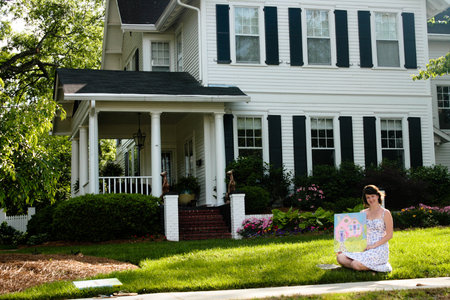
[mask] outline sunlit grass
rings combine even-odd
[[[344,282],[450,276],[450,227],[394,232],[394,238],[390,244],[390,261],[393,267],[392,273],[357,272],[345,269],[325,270],[318,268],[317,264],[336,264],[333,249],[333,240],[331,235],[245,240],[225,240],[182,242],[155,242],[128,244],[100,245],[65,247],[37,248],[42,253],[70,253],[75,250],[87,255],[101,256],[135,263],[142,267],[137,270],[113,273],[99,278],[117,277],[124,285],[119,289],[138,293],[177,291],[227,289]],[[98,295],[101,291],[77,291],[71,282],[58,282],[37,287],[16,295],[5,295],[0,298],[27,299],[42,299],[80,297]],[[33,252],[32,248],[20,252]],[[106,288],[105,293],[114,290]]]

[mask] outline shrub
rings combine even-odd
[[[177,183],[175,187],[175,190],[180,194],[186,193],[191,194],[195,194],[198,196],[200,192],[200,185],[197,178],[193,176],[189,175],[191,176],[183,177],[179,178]]]
[[[251,156],[245,157],[240,156],[235,160],[228,165],[226,171],[233,170],[233,174],[236,184],[236,188],[240,188],[244,186],[259,186],[263,183],[264,171],[264,167],[263,160],[259,157],[255,156]]]
[[[306,186],[299,186],[291,197],[291,202],[292,206],[298,207],[302,210],[307,211],[314,210],[321,206],[325,198],[323,190],[317,185],[313,183],[313,184]]]
[[[161,232],[159,208],[159,198],[135,194],[109,194],[93,195],[89,194],[71,199],[61,203],[55,208],[53,226],[56,238],[64,240],[91,241],[99,241],[123,238],[127,238],[133,235],[157,234]]]
[[[333,211],[337,213],[341,213],[346,212],[349,210],[347,209],[352,209],[360,204],[362,205],[363,204],[361,198],[351,197],[346,197],[344,198],[340,198],[336,201],[335,202],[325,201],[323,205],[325,209]]]
[[[286,171],[284,167],[280,168],[276,168],[271,165],[265,164],[266,170],[263,180],[263,187],[269,192],[271,199],[271,204],[273,204],[281,206],[282,204],[289,195],[290,187],[292,181],[291,177],[292,177],[291,173]]]
[[[100,176],[122,176],[124,172],[120,164],[116,163],[112,161],[107,161],[106,163],[100,171]]]
[[[242,225],[242,226],[243,227],[238,229],[238,234],[245,238],[248,238],[260,236],[267,234],[272,230],[272,219],[270,218],[248,218],[250,219],[245,219]]]
[[[446,206],[450,205],[450,174],[446,166],[438,165],[429,167],[420,167],[410,170],[410,175],[411,179],[418,181],[423,181],[425,185],[426,192],[431,196],[428,205]]]
[[[10,226],[5,222],[3,222],[0,226],[0,245],[3,245],[16,247],[19,245],[24,243],[26,239],[26,235],[21,232]]]
[[[54,206],[49,206],[42,209],[37,210],[36,214],[32,216],[27,225],[27,233],[31,236],[35,235],[46,234],[51,237],[53,233],[53,229],[52,225],[53,221],[53,216],[56,205],[52,205]]]
[[[270,197],[268,192],[264,189],[260,187],[256,186],[245,186],[239,189],[245,194],[245,210],[246,214],[251,214],[264,213],[266,212],[270,202]]]
[[[442,226],[446,226],[450,225],[450,206],[442,208],[436,207],[431,207],[420,203],[417,207],[413,206],[403,209],[399,212],[393,212],[392,214],[394,222],[394,227],[403,229],[405,228],[422,227],[431,227],[440,225]]]

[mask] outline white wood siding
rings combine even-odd
[[[139,32],[132,32],[130,35],[130,32],[124,32],[123,35],[122,59],[123,64],[122,69],[123,71],[123,69],[132,57],[136,50],[137,49],[139,49],[139,70],[143,70],[142,67],[142,57],[143,53],[142,48],[142,42],[143,34]]]
[[[375,5],[353,0],[339,1],[339,3],[327,1],[313,1],[301,2],[289,0],[248,2],[252,5],[276,6],[278,10],[278,22],[280,65],[276,66],[232,64],[217,64],[216,33],[216,20],[215,16],[216,4],[241,4],[246,2],[210,0],[206,4],[207,12],[206,34],[208,70],[207,78],[209,84],[225,84],[238,86],[246,92],[261,92],[321,94],[404,95],[429,95],[429,85],[423,81],[412,81],[410,76],[418,70],[394,69],[368,69],[359,67],[359,48],[357,14],[357,10],[368,10],[384,8],[401,12],[411,12],[415,14],[415,23],[418,66],[424,67],[428,56],[425,11],[424,1],[418,0],[378,1]],[[350,68],[316,67],[290,67],[288,12],[288,7],[302,7],[303,4],[312,7],[348,10],[348,16]],[[264,31],[259,35],[264,38]]]
[[[188,72],[198,80],[199,78],[199,59],[198,36],[198,21],[197,12],[188,8],[181,17],[178,23],[173,29],[178,30],[181,23],[183,50],[183,71]],[[176,61],[176,52],[174,58]]]
[[[450,50],[450,34],[447,40],[448,41],[429,41],[429,55],[430,59],[434,59],[443,56],[449,52]]]

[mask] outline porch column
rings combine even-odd
[[[86,191],[84,190],[84,186],[87,182],[88,178],[88,146],[87,131],[87,127],[83,126],[82,125],[79,129],[79,173],[80,171],[79,178],[79,194],[84,195]]]
[[[99,165],[98,160],[99,160],[98,137],[98,115],[94,108],[92,109],[89,115],[89,193],[95,194],[99,194]]]
[[[215,133],[216,155],[216,179],[217,201],[217,205],[221,205],[224,204],[225,186],[225,153],[224,132],[224,128],[223,119],[224,113],[215,113]]]
[[[71,196],[73,197],[75,196],[75,192],[74,187],[76,183],[79,178],[79,144],[78,139],[74,138],[72,140],[72,145],[71,166]]]
[[[151,172],[152,180],[152,195],[158,197],[162,194],[162,183],[160,173],[161,175],[161,141],[160,118],[161,112],[151,112],[151,162],[152,174]]]

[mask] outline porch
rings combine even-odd
[[[222,204],[225,193],[225,156],[224,118],[226,102],[247,102],[251,99],[236,87],[202,87],[189,73],[177,72],[136,72],[93,70],[80,70],[58,69],[55,89],[55,99],[60,103],[67,113],[66,119],[55,118],[53,134],[68,135],[72,141],[72,187],[78,186],[72,192],[72,196],[82,195],[88,193],[138,193],[149,194],[158,197],[162,194],[162,171],[168,171],[172,185],[182,176],[192,175],[198,178],[201,186],[200,205],[217,206]],[[120,177],[99,175],[99,139],[132,140],[137,133],[141,133],[145,138],[140,146],[129,142],[129,148],[123,147],[124,152],[119,154],[123,167],[129,168],[129,164],[133,164],[133,170]],[[134,155],[130,162],[130,152]]]

